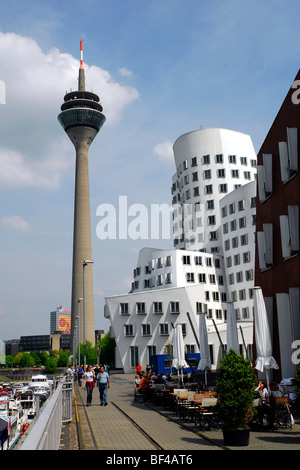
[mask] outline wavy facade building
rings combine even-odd
[[[228,302],[234,302],[239,328],[240,351],[251,356],[253,337],[253,310],[252,291],[253,287],[256,177],[256,156],[250,137],[241,133],[224,129],[203,129],[185,134],[177,139],[173,147],[176,169],[172,182],[172,193],[174,248],[167,250],[147,248],[141,249],[133,275],[131,292],[106,298],[105,315],[111,321],[111,335],[116,339],[116,366],[133,373],[135,364],[139,361],[144,368],[149,363],[152,355],[164,353],[168,344],[172,342],[173,330],[177,322],[182,324],[186,354],[199,352],[198,342],[199,314],[206,314],[212,369],[217,368],[222,354],[222,345],[226,346],[226,319]]]

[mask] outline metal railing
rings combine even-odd
[[[59,448],[62,424],[72,420],[73,381],[73,378],[68,376],[60,376],[55,392],[48,398],[48,402],[43,410],[40,414],[37,420],[26,439],[19,449],[20,450],[56,450]]]

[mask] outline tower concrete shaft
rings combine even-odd
[[[84,260],[92,260],[89,181],[88,154],[89,148],[95,137],[105,121],[105,117],[102,113],[102,107],[99,102],[99,98],[96,94],[85,91],[85,79],[82,56],[79,73],[78,91],[67,93],[64,98],[64,103],[61,107],[61,112],[58,117],[59,121],[71,140],[76,150],[75,187],[74,210],[73,253],[72,287],[71,304],[71,351],[73,347],[73,340],[76,329],[76,318],[80,312],[80,324],[78,324],[80,332],[80,344],[85,340],[95,344],[95,332],[94,309],[92,264],[88,263],[84,266]],[[84,302],[80,302],[80,311],[78,309],[78,301],[82,297]],[[81,43],[81,55],[82,53],[82,41]]]

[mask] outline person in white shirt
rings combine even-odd
[[[86,406],[90,406],[92,402],[92,395],[93,389],[95,382],[96,377],[92,368],[92,366],[88,366],[84,374],[85,383],[85,387],[87,392],[87,401]]]

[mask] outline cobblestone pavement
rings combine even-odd
[[[108,393],[109,404],[105,407],[100,407],[98,389],[94,388],[92,406],[85,407],[86,392],[77,386],[75,388],[77,410],[80,420],[82,441],[85,450],[119,450],[178,451],[197,451],[201,450],[218,451],[224,451],[222,430],[215,430],[200,432],[196,432],[194,424],[183,421],[176,417],[174,413],[150,402],[134,401],[133,394],[133,375],[127,374],[111,374],[111,387]],[[230,447],[229,450],[300,450],[300,425],[297,421],[291,429],[286,429],[251,431],[249,447]],[[60,450],[75,450],[79,448],[76,429],[76,419],[71,423],[63,426]],[[77,412],[74,406],[74,419]]]

